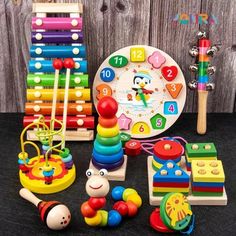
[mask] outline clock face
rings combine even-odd
[[[183,109],[186,97],[186,86],[183,74],[176,62],[168,55],[162,51],[153,47],[141,45],[136,45],[123,48],[110,55],[102,64],[98,70],[95,77],[93,87],[93,97],[96,108],[98,100],[105,96],[112,96],[118,102],[119,108],[117,113],[118,121],[121,130],[130,134],[135,138],[145,138],[154,136],[160,134],[173,125],[181,113]]]

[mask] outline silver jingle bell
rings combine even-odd
[[[207,72],[209,75],[213,75],[216,71],[216,67],[214,66],[208,66],[207,71]]]
[[[193,80],[188,83],[188,87],[192,90],[197,89],[197,81],[195,80]]]
[[[217,52],[219,51],[219,47],[215,45],[213,46],[209,49],[207,50],[206,54],[210,56],[214,56],[216,53]]]
[[[197,34],[197,36],[199,39],[204,38],[206,38],[206,32],[202,31],[199,31]]]
[[[215,84],[213,83],[207,83],[206,85],[206,89],[207,91],[211,91],[215,89]]]
[[[190,65],[189,68],[190,71],[193,72],[197,72],[198,70],[198,65],[196,64],[192,65]]]
[[[189,54],[193,57],[197,57],[199,53],[199,51],[197,47],[198,46],[194,46],[189,50]]]

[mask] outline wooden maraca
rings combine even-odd
[[[26,200],[32,203],[38,208],[40,215],[42,221],[45,222],[48,227],[49,228],[53,230],[61,230],[68,226],[70,222],[71,218],[71,214],[69,210],[66,206],[61,203],[57,201],[50,201],[46,202],[39,199],[31,192],[27,189],[26,188],[22,188],[19,192],[20,196]]]

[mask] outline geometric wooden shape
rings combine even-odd
[[[224,186],[223,191],[223,195],[221,196],[213,196],[215,197],[209,196],[193,196],[190,188],[190,191],[187,197],[188,201],[190,204],[191,205],[211,205],[220,206],[227,205],[227,195]],[[148,156],[147,161],[148,173],[148,177],[149,197],[149,201],[150,205],[157,206],[159,206],[163,197],[161,196],[153,196],[153,191],[152,193],[153,187],[153,177],[155,173],[155,172],[152,167],[152,164],[153,156]],[[184,157],[183,157],[180,165],[183,170],[186,170],[186,165]],[[188,174],[190,174],[189,171]]]
[[[169,93],[173,99],[176,99],[178,96],[183,86],[181,83],[172,83],[170,84],[166,84],[166,87]]]

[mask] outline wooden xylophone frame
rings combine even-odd
[[[85,101],[90,101],[90,89],[85,89],[88,85],[88,75],[82,73],[87,71],[87,61],[80,59],[85,57],[85,48],[81,44],[83,40],[82,25],[82,20],[81,16],[83,12],[83,5],[80,3],[34,3],[32,13],[36,15],[32,20],[34,31],[32,34],[32,43],[31,56],[37,60],[37,62],[31,60],[29,63],[29,70],[35,67],[34,74],[28,74],[27,83],[32,89],[27,89],[27,102],[25,108],[26,115],[24,119],[24,126],[32,122],[41,114],[46,115],[45,120],[49,123],[52,106],[52,103],[47,103],[53,96],[54,75],[50,74],[44,74],[45,72],[38,70],[35,64],[38,62],[49,73],[55,72],[52,68],[52,62],[48,60],[49,56],[53,57],[57,57],[57,52],[53,51],[56,46],[45,46],[45,43],[56,43],[56,39],[52,37],[53,34],[58,35],[61,40],[68,45],[61,47],[62,52],[68,49],[71,50],[72,54],[67,51],[65,57],[70,57],[74,58],[76,65],[71,76],[70,81],[69,95],[68,100],[74,103],[68,103],[68,117],[66,124],[67,128],[65,135],[65,141],[82,141],[93,140],[94,132],[95,131],[87,129],[94,129],[94,118],[92,115],[92,103],[85,103]],[[47,18],[47,14],[65,14],[63,13],[69,14],[69,18],[60,17],[64,26],[62,28],[70,31],[65,32],[55,31],[48,32],[44,29],[54,30],[53,24],[57,24],[54,17]],[[56,108],[56,115],[57,119],[62,120],[63,110],[63,102],[57,103]],[[36,130],[27,130],[27,140],[39,140],[35,134]],[[57,96],[61,102],[65,92],[65,91],[59,88]],[[72,18],[78,19],[78,27],[73,28],[69,26],[70,22],[73,27],[73,20],[68,20]],[[45,29],[43,23],[42,26],[36,24],[37,17],[42,18],[45,23]],[[64,86],[65,82],[64,77],[60,74],[59,86]],[[53,140],[61,140],[60,136],[55,135]],[[73,50],[75,48],[79,48],[75,54]],[[38,41],[37,37],[42,39],[42,42]],[[42,54],[41,46],[44,50]],[[50,86],[50,90],[49,92],[48,86]],[[37,97],[38,93],[41,96]]]

